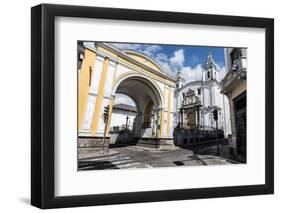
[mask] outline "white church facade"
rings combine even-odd
[[[219,81],[219,74],[216,65],[210,52],[209,53],[207,59],[202,71],[202,80],[186,83],[186,84],[181,70],[178,71],[177,76],[176,87],[174,95],[174,124],[175,128],[193,131],[197,131],[197,135],[203,132],[212,131],[216,131],[216,121],[212,112],[217,111],[217,127],[226,139],[231,133],[229,106],[229,102],[227,96],[221,93],[221,87]],[[174,143],[183,143],[184,138],[180,138]],[[178,135],[175,137],[183,137],[183,131],[181,135],[177,130]]]

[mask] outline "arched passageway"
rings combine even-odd
[[[79,104],[78,108],[79,112],[78,120],[79,142],[79,147],[95,147],[100,145],[103,140],[103,135],[106,135],[106,141],[110,138],[110,126],[113,107],[116,94],[124,94],[133,99],[136,104],[137,113],[134,120],[132,129],[134,137],[140,141],[146,142],[157,141],[160,147],[173,147],[173,105],[175,81],[160,65],[151,58],[141,53],[130,51],[121,51],[106,43],[100,42],[90,43],[92,42],[83,42],[84,56],[79,73],[78,92],[79,90]],[[108,122],[105,122],[103,118],[106,109],[108,109]]]
[[[147,140],[159,137],[160,133],[160,125],[161,127],[160,118],[160,113],[162,101],[159,92],[155,86],[147,79],[137,76],[139,77],[129,77],[123,80],[119,83],[114,92],[114,94],[120,93],[125,94],[133,99],[136,104],[137,112],[133,124],[133,132],[134,138],[141,139],[147,138]]]

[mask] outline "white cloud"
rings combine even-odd
[[[197,55],[193,54],[192,54],[190,58],[191,62],[195,64],[196,63],[200,60],[199,59]]]
[[[163,62],[164,63],[160,63],[160,64],[164,70],[170,74],[170,75],[175,76],[176,72],[174,72],[174,71],[171,67],[169,63]]]
[[[202,80],[202,74],[203,69],[202,64],[198,64],[194,67],[184,67],[185,58],[184,49],[178,49],[174,51],[171,57],[161,51],[162,47],[158,45],[138,44],[115,43],[110,43],[114,46],[122,50],[133,50],[138,52],[143,53],[156,60],[162,67],[166,71],[171,75],[175,77],[177,72],[178,68],[181,67],[183,72],[183,76],[187,84],[189,82]],[[223,79],[226,74],[226,70],[225,66],[216,64],[218,69],[219,75],[219,82]],[[199,60],[197,55],[192,54],[190,59],[194,64]]]
[[[166,71],[170,74],[174,76],[175,76],[178,67],[182,67],[185,60],[184,51],[183,49],[179,49],[174,52],[172,56],[173,57],[170,57],[166,54],[162,52],[161,53],[162,47],[159,45],[137,44],[116,43],[109,43],[112,45],[117,48],[121,50],[133,50],[138,52],[143,53],[156,60],[163,68]]]
[[[141,51],[143,53],[151,57],[155,57],[155,53],[156,53],[162,50],[162,47],[158,45],[143,45],[143,47]]]
[[[173,56],[169,59],[171,65],[178,66],[178,67],[183,65],[183,64],[185,60],[184,51],[183,49],[178,49],[180,50],[175,51]]]
[[[227,73],[226,68],[225,66],[220,66],[218,67],[219,77],[219,81],[220,81],[225,77],[226,73]]]
[[[226,73],[227,73],[226,68],[224,65],[220,65],[216,63],[214,64],[218,67],[217,68],[219,75],[219,82],[225,77]]]
[[[185,60],[184,50],[183,49],[179,49],[175,51],[174,51],[173,55],[170,57],[167,55],[163,53],[157,53],[155,57],[154,57],[157,62],[171,75],[175,77],[178,69],[180,67],[182,67]]]
[[[198,81],[202,80],[203,70],[203,68],[201,64],[197,64],[194,68],[190,67],[184,67],[182,68],[183,78],[185,79],[185,83],[193,82],[194,81]],[[219,82],[224,78],[226,74],[226,70],[225,66],[220,66],[216,64],[218,73],[219,73]]]
[[[110,44],[117,48],[123,50],[139,50],[137,49],[141,48],[142,45],[140,44],[135,44],[119,43],[112,43]]]
[[[166,70],[169,74],[174,73],[174,72],[170,64],[169,63],[169,59],[167,55],[163,53],[158,53],[155,58],[156,61],[162,66],[164,70]]]
[[[186,83],[188,83],[194,81],[198,81],[202,80],[202,71],[203,69],[201,64],[196,65],[194,68],[188,67],[184,67],[182,68],[183,78],[184,78]]]
[[[110,44],[117,48],[123,50],[133,50],[137,51],[141,53],[143,53],[151,57],[155,57],[155,54],[163,49],[162,48],[162,47],[158,45],[154,45],[140,44],[136,44],[118,43],[112,43]]]
[[[201,64],[197,64],[194,68],[188,67],[183,67],[182,70],[183,74],[183,78],[184,78],[186,83],[188,83],[194,81],[198,81],[202,80],[203,70],[203,68]],[[224,78],[227,72],[225,66],[218,66],[217,64],[217,69],[219,76],[219,82]]]
[[[168,62],[169,60],[167,55],[163,53],[158,53],[156,56],[156,60],[163,61],[164,62]]]

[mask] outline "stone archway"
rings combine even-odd
[[[113,47],[106,43],[100,42],[90,43],[92,42],[84,42],[85,56],[83,60],[79,74],[78,90],[79,92],[79,114],[78,118],[79,122],[78,131],[80,141],[84,138],[85,144],[79,142],[79,146],[95,146],[101,143],[104,133],[105,133],[108,140],[110,136],[110,126],[105,123],[103,117],[105,110],[109,106],[108,122],[110,125],[111,116],[116,93],[122,93],[127,95],[135,100],[137,107],[138,114],[135,123],[134,133],[135,137],[148,143],[156,140],[160,147],[169,147],[173,146],[173,105],[175,81],[159,64],[149,57],[143,54],[132,51],[121,51]],[[150,121],[149,125],[144,123]]]
[[[161,125],[160,113],[162,105],[162,101],[160,93],[150,80],[146,79],[145,77],[137,76],[131,76],[117,82],[115,87],[112,93],[113,97],[117,93],[122,93],[134,98],[138,112],[134,122],[134,135],[137,139],[141,141],[145,140],[149,142],[150,141],[159,138]]]

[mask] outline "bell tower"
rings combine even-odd
[[[177,75],[176,88],[179,89],[184,85],[185,81],[183,77],[182,70],[183,69],[179,68],[178,69]]]
[[[214,80],[219,81],[218,70],[217,72],[217,67],[213,59],[211,52],[209,50],[208,54],[203,70],[203,81],[207,81]]]

